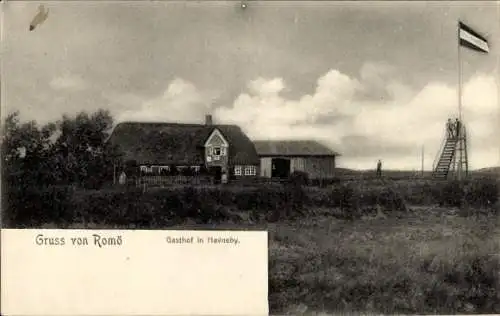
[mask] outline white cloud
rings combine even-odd
[[[128,121],[157,121],[180,122],[190,123],[203,121],[206,114],[211,111],[212,103],[216,95],[211,92],[204,92],[199,90],[191,83],[182,79],[175,79],[169,85],[162,95],[156,98],[142,102],[137,109],[134,109],[123,112],[117,117],[117,122]]]
[[[378,156],[384,160],[387,168],[420,168],[420,146],[425,145],[426,157],[426,168],[430,168],[441,143],[446,119],[457,114],[457,88],[438,82],[431,82],[420,91],[414,93],[411,88],[386,76],[394,70],[385,64],[378,70],[375,63],[362,68],[360,81],[345,75],[336,70],[331,70],[317,80],[317,86],[313,95],[306,95],[297,100],[290,100],[283,97],[278,93],[286,86],[282,78],[265,79],[261,77],[249,84],[251,94],[245,93],[241,94],[230,108],[217,108],[216,116],[217,120],[235,123],[245,129],[250,137],[256,139],[283,139],[312,138],[326,141],[341,153],[346,146],[342,141],[344,137],[352,135],[361,136],[369,141],[399,147],[407,151],[406,155],[392,155],[374,151],[373,158],[365,158],[345,156],[343,164],[351,167],[372,168]],[[471,149],[471,168],[499,164],[497,135],[498,115],[497,85],[494,77],[483,75],[477,75],[464,84],[463,95],[464,118],[469,130]],[[358,93],[371,89],[378,80],[385,82],[385,90],[392,98],[368,100],[358,98]],[[332,124],[314,124],[320,117],[332,117]]]
[[[56,77],[51,80],[49,84],[53,89],[58,90],[70,90],[74,91],[81,90],[85,89],[86,85],[85,81],[81,78],[77,76],[73,75],[64,75],[62,76]]]
[[[251,92],[268,96],[276,95],[285,89],[285,86],[282,78],[277,78],[270,80],[266,80],[262,78],[259,78],[249,83],[248,87]]]
[[[251,94],[245,93],[241,94],[235,101],[232,108],[218,108],[215,115],[222,121],[234,122],[246,128],[252,137],[264,138],[271,134],[273,138],[280,137],[311,137],[318,134],[316,130],[323,127],[314,126],[314,122],[326,116],[353,116],[359,112],[359,108],[349,103],[359,86],[358,82],[337,71],[333,70],[329,72],[324,76],[318,79],[316,91],[311,95],[305,95],[298,100],[287,100],[279,94],[285,87],[283,80],[279,78],[269,79],[259,78],[249,83]],[[301,124],[300,128],[295,124]]]

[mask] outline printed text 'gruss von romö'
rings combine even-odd
[[[70,237],[70,238],[58,236],[48,236],[41,234],[36,235],[35,240],[36,245],[43,246],[63,246],[67,245],[74,246],[87,246],[91,245],[96,246],[100,248],[107,247],[111,247],[122,246],[123,242],[121,235],[115,236],[103,236],[94,233],[90,236]]]

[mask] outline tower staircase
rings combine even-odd
[[[434,179],[444,180],[453,177],[463,178],[467,176],[468,172],[467,141],[465,126],[461,122],[458,134],[449,134],[447,129],[446,134],[442,143],[437,158],[437,162],[435,161],[433,165],[433,171],[432,175]]]

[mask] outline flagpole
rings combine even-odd
[[[423,178],[424,174],[424,145],[422,145],[421,152],[421,175]]]
[[[462,117],[462,70],[461,55],[460,34],[460,22],[459,20],[457,27],[457,51],[458,71],[458,113],[459,121],[461,121]]]
[[[461,131],[463,123],[462,122],[462,69],[461,56],[460,33],[461,26],[459,21],[458,21],[457,30],[457,51],[458,73],[458,119],[460,126],[456,126],[460,128],[457,132],[458,139],[459,143],[459,146],[461,146],[461,142],[460,137],[462,136],[460,131]],[[459,165],[457,169],[457,177],[460,182],[461,178],[462,158],[462,153],[460,150],[459,155],[460,155],[459,160]]]

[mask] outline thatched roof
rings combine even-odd
[[[316,141],[310,140],[284,140],[266,141],[260,140],[262,141],[254,141],[255,147],[259,156],[282,156],[305,157],[309,156],[312,157],[325,157],[338,156],[339,154],[326,146]]]
[[[162,165],[175,164],[198,165],[204,163],[204,143],[216,127],[229,142],[229,164],[258,164],[259,160],[253,143],[239,127],[234,125],[212,125],[169,123],[124,122],[118,124],[114,129],[108,141],[119,146],[125,156],[124,160],[135,160],[139,164],[158,164]]]

